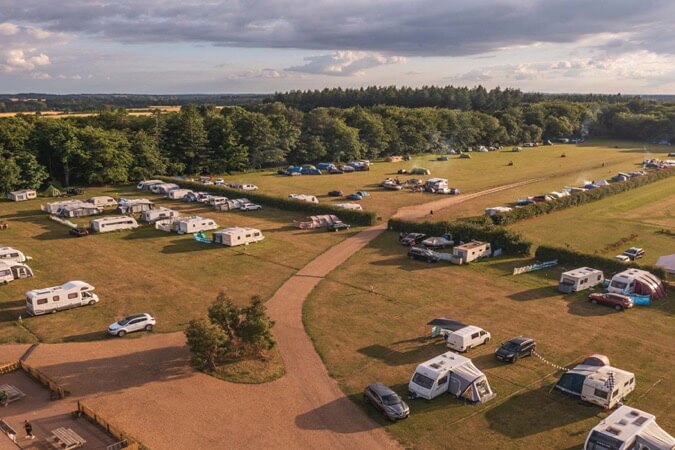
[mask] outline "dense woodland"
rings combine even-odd
[[[374,106],[318,107],[306,111],[278,102],[264,102],[246,107],[184,106],[179,113],[158,113],[148,116],[131,116],[123,110],[104,112],[94,116],[55,119],[27,116],[0,119],[0,192],[22,187],[38,188],[49,181],[61,185],[119,183],[164,174],[205,174],[241,171],[294,163],[309,163],[321,161],[343,161],[362,158],[374,159],[393,154],[413,154],[425,152],[444,152],[452,148],[461,150],[480,145],[506,145],[576,136],[604,137],[656,142],[675,140],[675,103],[654,102],[635,98],[619,101],[618,97],[590,96],[573,100],[543,97],[536,102],[515,90],[475,90],[468,90],[467,103],[461,107],[411,107],[378,105]],[[398,95],[405,98],[408,91],[401,89]]]

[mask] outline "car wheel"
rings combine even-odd
[[[491,338],[486,338],[483,342],[484,345],[488,343],[489,343],[490,339]]]
[[[117,332],[117,336],[120,337],[122,337],[126,335],[127,334],[125,330],[121,330]]]
[[[518,357],[517,355],[516,355],[512,358],[511,363],[515,364],[519,358]]]
[[[617,311],[621,311],[623,309],[622,306],[618,305],[616,305],[615,308]]]
[[[591,301],[592,304],[597,304],[597,300],[594,299],[592,300]]]
[[[153,329],[153,325],[151,324],[149,324],[145,326],[145,330],[148,331],[152,331]]]
[[[93,300],[92,300],[90,301],[89,301],[88,305],[92,306],[96,304],[97,303]]]
[[[470,344],[469,347],[468,345],[464,351],[465,352],[467,352],[471,350],[472,346]]]

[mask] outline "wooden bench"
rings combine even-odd
[[[8,399],[8,403],[11,403],[15,401],[20,400],[27,395],[21,391],[17,388],[7,384],[3,384],[5,385],[0,385],[0,391],[4,391],[7,395]]]
[[[46,438],[46,440],[52,447],[56,449],[69,450],[84,446],[87,443],[84,439],[71,429],[62,427],[51,431],[51,435]]]

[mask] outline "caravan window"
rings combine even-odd
[[[613,437],[604,434],[597,431],[593,431],[590,436],[587,444],[585,448],[587,450],[618,450],[622,447],[623,443],[622,441]]]
[[[627,283],[621,281],[615,280],[614,279],[611,283],[611,286],[622,290],[626,288],[627,287]]]
[[[413,377],[412,382],[424,388],[429,389],[433,386],[434,380],[420,373],[416,373]]]
[[[60,296],[53,296],[52,300],[54,301],[58,301],[60,300]]]
[[[42,305],[47,303],[49,301],[45,298],[41,299],[38,299],[37,302],[38,305]]]
[[[609,398],[608,397],[609,392],[598,389],[595,389],[594,392],[594,396],[605,399]]]
[[[76,293],[71,293],[69,294],[68,295],[68,299],[74,299],[78,297],[78,294]]]
[[[447,383],[448,379],[448,375],[447,375],[438,380],[438,385],[441,386]]]

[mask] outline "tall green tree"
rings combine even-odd
[[[216,369],[219,362],[226,358],[230,350],[230,342],[227,336],[221,327],[205,319],[190,320],[185,332],[188,346],[192,352],[191,361],[192,365],[198,369],[207,371]]]
[[[19,153],[15,158],[16,163],[20,170],[20,177],[23,187],[31,189],[39,189],[49,176],[43,166],[39,164],[36,158],[33,154],[24,151]]]
[[[79,131],[79,140],[86,158],[82,168],[86,182],[94,184],[120,183],[127,182],[129,178],[129,169],[133,160],[129,143],[125,135],[118,131],[107,131],[92,127],[85,127]]]
[[[130,140],[130,152],[133,159],[130,167],[129,178],[135,180],[147,179],[156,175],[162,175],[166,173],[167,167],[167,160],[160,152],[157,137],[143,130],[132,133]]]
[[[0,192],[9,192],[18,188],[21,186],[21,178],[20,176],[21,172],[20,168],[14,159],[15,158],[5,158],[0,155]]]
[[[272,349],[276,344],[271,332],[274,323],[267,314],[265,305],[259,296],[253,297],[249,306],[244,309],[244,319],[240,324],[238,328],[238,333],[244,343],[254,352],[260,356],[266,351]]]

